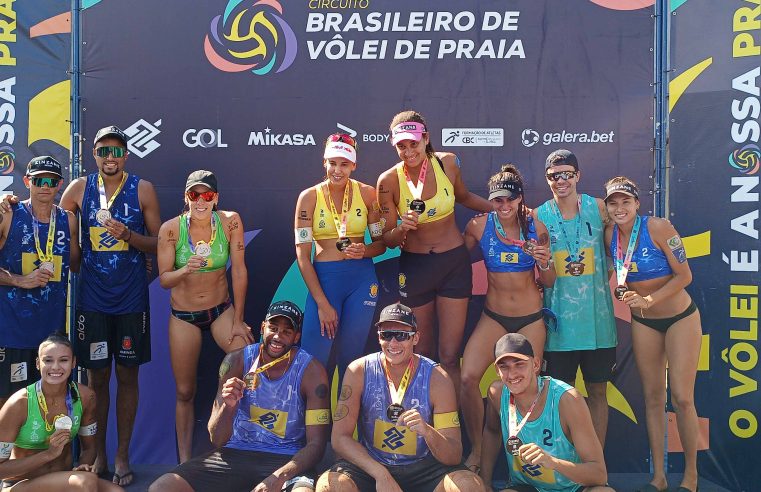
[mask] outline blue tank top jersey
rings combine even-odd
[[[144,253],[130,246],[127,242],[115,238],[95,219],[100,206],[98,187],[98,173],[87,175],[81,210],[82,261],[79,284],[78,308],[87,311],[94,311],[110,314],[123,314],[147,311],[148,305],[147,276]],[[139,177],[130,173],[121,191],[109,209],[113,218],[123,223],[131,230],[140,234],[145,234],[144,218],[139,204],[138,191]]]
[[[633,282],[644,281],[671,275],[673,274],[672,270],[664,253],[653,242],[648,229],[649,216],[642,216],[639,235],[636,247],[632,257],[627,276],[627,280]],[[617,252],[616,238],[618,233],[618,226],[614,224],[613,234],[610,249],[611,257],[615,260]],[[625,258],[626,253],[626,249],[622,253]]]
[[[44,338],[56,330],[65,330],[66,301],[69,271],[70,251],[70,234],[68,216],[64,210],[56,207],[53,252],[54,275],[45,287],[29,289],[0,285],[0,346],[25,349],[36,349]],[[35,245],[32,215],[28,200],[13,207],[13,214],[8,236],[4,245],[0,252],[0,267],[18,275],[26,275],[37,269],[40,263]],[[40,247],[45,251],[49,228],[49,223],[39,223],[39,235]]]
[[[557,316],[557,330],[548,330],[545,351],[591,350],[617,346],[617,334],[607,267],[606,251],[604,241],[604,226],[597,203],[594,197],[582,193],[580,211],[574,218],[566,220],[559,215],[553,198],[536,209],[538,219],[546,225],[550,238],[551,253],[555,265],[556,279],[553,287],[544,287],[544,305],[552,310]],[[578,276],[571,275],[569,265],[573,261],[579,261],[584,264],[584,272]]]
[[[537,419],[526,423],[517,436],[525,443],[534,443],[546,452],[556,458],[575,463],[580,463],[581,461],[574,447],[565,435],[561,425],[559,405],[560,399],[565,392],[572,388],[567,383],[548,377],[541,377],[543,385],[549,385],[546,401],[541,414]],[[576,491],[579,485],[558,472],[539,465],[528,464],[518,457],[511,455],[507,449],[507,439],[510,435],[509,426],[509,390],[504,385],[502,395],[500,409],[500,416],[503,442],[505,446],[511,484],[524,484],[532,486],[541,492],[548,491]],[[517,411],[517,423],[524,417]]]
[[[244,396],[240,401],[234,418],[232,435],[225,447],[242,450],[266,452],[280,454],[293,455],[306,445],[305,404],[300,392],[303,373],[313,357],[302,349],[297,348],[289,367],[281,377],[275,380],[270,380],[265,373],[260,373],[260,386],[252,391],[244,389]],[[252,368],[258,356],[261,344],[257,343],[244,347],[244,375]]]
[[[361,400],[360,413],[357,426],[359,441],[367,450],[371,457],[387,466],[406,465],[417,462],[426,457],[430,451],[425,441],[421,436],[404,426],[395,426],[387,417],[387,408],[392,402],[388,387],[388,383],[381,358],[381,352],[365,355],[364,372],[364,385]],[[433,414],[430,399],[430,381],[432,370],[437,364],[426,357],[418,356],[420,361],[406,391],[401,404],[406,409],[417,409],[424,420],[433,426]]]
[[[497,220],[494,213],[488,213],[486,222],[483,234],[479,243],[483,256],[486,268],[490,272],[522,272],[534,269],[535,262],[534,258],[523,251],[521,247],[504,243],[496,230],[494,221]],[[531,216],[527,217],[528,233],[528,238],[537,241],[537,235],[535,225]],[[521,230],[520,239],[526,240]]]

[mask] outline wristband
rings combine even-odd
[[[295,238],[295,244],[302,244],[311,243],[313,239],[313,234],[311,228],[294,228]]]
[[[434,428],[439,429],[443,429],[456,427],[460,427],[460,423],[458,414],[457,410],[456,411],[438,414],[434,414],[433,417]]]
[[[370,234],[372,238],[377,238],[382,236],[383,230],[381,223],[382,222],[378,222],[374,223],[368,225],[370,233]]]
[[[306,411],[305,422],[306,425],[326,425],[330,423],[330,409],[314,409]]]
[[[0,459],[9,459],[11,455],[12,450],[14,446],[14,442],[0,442]]]
[[[540,263],[540,262],[537,261],[536,264],[539,270],[543,272],[549,271],[549,270],[551,266],[551,260],[549,260],[546,267],[542,267]]]
[[[97,422],[94,422],[90,424],[89,425],[80,427],[78,434],[80,436],[92,436],[96,434],[97,432]]]

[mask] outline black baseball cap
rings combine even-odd
[[[280,316],[286,317],[292,323],[293,327],[296,331],[301,331],[303,318],[303,314],[301,310],[297,305],[290,301],[277,301],[269,306],[265,317],[265,321],[268,321],[273,318]]]
[[[41,156],[31,159],[27,166],[26,175],[29,176],[34,176],[39,174],[48,173],[55,174],[61,178],[63,178],[62,170],[62,166],[57,160],[50,156]]]
[[[508,333],[500,338],[496,344],[494,353],[495,357],[495,364],[504,357],[512,357],[524,360],[531,360],[534,356],[533,349],[528,339],[523,335],[519,333]]]
[[[488,199],[491,200],[497,197],[506,196],[511,198],[519,196],[523,194],[523,190],[520,182],[513,180],[505,180],[503,181],[499,181],[492,183],[489,187],[489,192]]]
[[[569,165],[573,167],[577,170],[579,169],[577,157],[571,151],[564,149],[558,149],[549,154],[545,163],[545,171],[552,166]]]
[[[218,191],[218,185],[216,176],[211,171],[203,170],[198,170],[193,172],[188,176],[185,189],[186,192],[190,190],[193,186],[200,185],[208,187],[211,191],[216,192]]]
[[[128,138],[124,132],[121,129],[114,125],[112,125],[100,129],[96,134],[94,141],[95,146],[101,139],[108,137],[113,137],[121,140],[126,148],[128,143]]]
[[[400,303],[396,303],[385,307],[381,312],[379,319],[375,326],[381,330],[381,324],[387,322],[394,322],[409,326],[415,330],[417,329],[416,320],[412,309],[407,306]]]
[[[604,201],[607,201],[613,194],[620,193],[634,198],[639,199],[638,189],[633,183],[629,182],[619,182],[609,185],[606,189],[606,193]]]

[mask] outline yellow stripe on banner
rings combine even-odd
[[[672,111],[679,99],[684,93],[692,82],[712,63],[712,56],[688,69],[673,79],[669,84],[669,111]]]
[[[701,346],[697,371],[708,371],[710,364],[709,352],[710,346],[710,335],[706,334],[702,335]]]
[[[631,420],[636,424],[638,422],[631,407],[626,398],[614,384],[610,382],[607,383],[606,391],[607,401],[609,406],[617,410]],[[580,367],[577,371],[577,374],[574,386],[584,397],[588,397]]]
[[[711,231],[707,231],[702,233],[690,236],[684,237],[682,239],[688,258],[693,258],[710,255],[711,251]]]
[[[69,115],[70,109],[70,80],[65,80],[49,87],[40,92],[29,101],[28,147],[38,140],[50,140],[70,150],[70,141],[69,137],[70,131]]]

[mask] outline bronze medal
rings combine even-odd
[[[243,377],[245,388],[251,391],[256,390],[259,385],[259,375],[252,372],[249,372]]]
[[[336,242],[336,246],[338,250],[342,252],[351,244],[351,240],[349,238],[343,237],[345,238],[341,238]]]
[[[519,449],[523,444],[522,440],[516,436],[512,436],[507,439],[506,446],[510,454],[514,456],[519,456]]]
[[[391,403],[387,408],[386,414],[388,418],[392,423],[396,424],[400,416],[405,410],[402,405],[395,403]]]
[[[426,209],[424,200],[419,199],[415,199],[411,201],[410,206],[410,210],[411,210],[418,213],[418,214],[422,214]]]
[[[614,293],[616,298],[621,301],[623,301],[623,297],[625,293],[628,289],[625,285],[619,285],[614,289]]]
[[[525,241],[521,247],[524,252],[528,255],[533,256],[534,251],[535,247],[538,244],[532,239],[528,239],[530,240]]]
[[[571,276],[579,276],[583,274],[585,267],[584,263],[580,262],[570,262],[568,265],[568,270]]]

